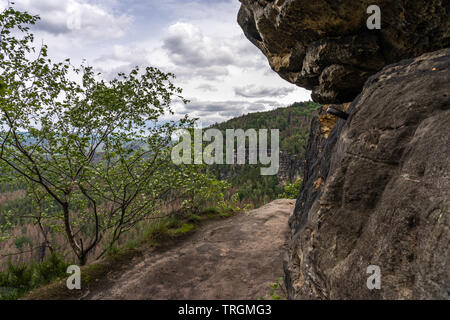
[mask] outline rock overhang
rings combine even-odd
[[[303,0],[241,0],[242,5],[238,15],[238,21],[248,39],[265,54],[272,69],[287,81],[313,91],[312,97],[315,102],[326,104],[337,104],[352,101],[361,91],[366,80],[387,65],[403,59],[415,57],[427,52],[436,50],[450,46],[450,2],[442,0],[413,0],[409,1],[381,0],[376,3],[381,8],[381,30],[368,30],[367,25],[368,14],[366,9],[374,3],[368,0],[342,0],[332,4],[324,0],[309,1]]]

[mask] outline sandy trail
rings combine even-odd
[[[86,299],[212,299],[256,299],[266,296],[269,292],[269,285],[283,275],[282,262],[286,247],[286,240],[288,232],[288,219],[295,205],[295,200],[277,200],[261,208],[225,220],[211,222],[198,229],[195,234],[174,247],[162,252],[151,251],[132,261],[129,269],[121,273],[111,273],[105,285],[96,292],[91,292]]]

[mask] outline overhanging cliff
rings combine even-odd
[[[382,30],[368,30],[366,25],[368,1],[311,1],[301,0],[255,1],[243,0],[238,20],[248,38],[267,56],[271,66],[280,76],[294,84],[313,90],[313,99],[318,102],[337,104],[351,115],[347,122],[322,112],[312,123],[307,152],[304,182],[290,225],[292,232],[285,273],[290,298],[311,299],[413,299],[450,298],[450,223],[449,219],[450,191],[450,96],[450,49],[438,50],[449,46],[449,1],[378,1],[382,11]],[[381,273],[381,289],[370,290],[367,286],[367,268],[372,265],[379,266]]]
[[[450,2],[445,0],[382,0],[375,2],[381,9],[381,30],[368,30],[366,22],[369,17],[366,9],[374,3],[369,0],[314,1],[300,0],[241,0],[242,4],[238,17],[238,21],[248,39],[260,49],[267,57],[272,69],[284,79],[299,86],[313,90],[313,100],[320,103],[342,103],[352,101],[360,92],[367,78],[380,70],[384,66],[401,60],[450,46]]]

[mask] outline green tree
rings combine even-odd
[[[73,67],[69,59],[55,64],[47,57],[47,46],[35,47],[33,35],[28,28],[37,21],[38,17],[9,8],[0,14],[1,41],[0,52],[0,79],[6,88],[0,97],[0,161],[15,173],[10,178],[23,180],[37,203],[53,203],[59,210],[41,210],[35,218],[51,224],[54,230],[63,230],[81,265],[85,264],[88,256],[102,240],[107,240],[110,247],[126,232],[148,216],[158,214],[160,200],[177,188],[182,170],[171,164],[170,149],[174,130],[192,125],[188,118],[175,122],[162,122],[161,118],[172,112],[170,106],[174,98],[184,100],[181,96],[181,89],[172,84],[173,75],[164,73],[155,68],[149,67],[142,71],[137,67],[127,74],[121,72],[112,81],[106,81],[89,66]]]

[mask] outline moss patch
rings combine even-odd
[[[178,237],[189,233],[193,231],[195,228],[194,224],[186,223],[180,227],[176,229],[172,230],[169,231],[169,234],[174,237]]]

